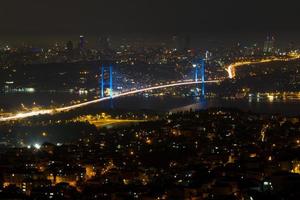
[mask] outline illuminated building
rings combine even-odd
[[[266,53],[274,53],[275,48],[274,44],[275,42],[275,38],[272,36],[271,38],[269,35],[264,43],[263,52]]]
[[[83,50],[85,47],[85,42],[86,44],[85,37],[82,35],[80,35],[79,42],[79,46],[80,50]]]

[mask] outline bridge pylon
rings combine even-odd
[[[113,94],[113,72],[112,74],[113,67],[110,63],[109,65],[102,64],[101,68],[100,81],[100,98],[106,97],[109,96],[112,98]]]
[[[200,75],[201,85],[201,98],[205,98],[205,60],[203,59],[201,59],[199,63],[197,63],[193,66],[195,66],[195,82],[198,83],[199,81],[199,77]],[[196,84],[197,88],[196,86],[196,95],[198,95],[198,89],[199,91],[198,84]]]

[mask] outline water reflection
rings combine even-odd
[[[240,98],[220,98],[216,97],[212,98],[206,97],[207,98],[193,97],[163,96],[154,97],[152,96],[146,97],[142,95],[137,96],[125,97],[113,100],[113,102],[108,101],[93,105],[99,112],[109,110],[111,109],[128,111],[133,110],[145,110],[160,111],[164,112],[173,111],[173,112],[190,110],[205,109],[212,107],[227,107],[234,108],[261,113],[282,113],[290,115],[296,115],[300,114],[300,92],[292,92],[288,93],[265,93],[247,94]],[[46,107],[54,104],[58,105],[63,104],[68,104],[73,100],[93,99],[93,96],[84,96],[65,94],[52,95],[46,94],[40,94],[36,93],[34,94],[28,94],[8,95],[0,96],[0,110],[8,110],[12,111],[22,109],[22,105],[26,106],[33,105],[32,102],[35,102],[36,106]],[[52,99],[48,99],[50,95]]]

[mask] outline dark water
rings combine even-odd
[[[200,101],[196,103],[174,109],[172,110],[174,111],[187,110],[193,109],[191,110],[204,109],[215,107],[233,108],[237,108],[244,111],[249,111],[257,113],[266,114],[281,114],[285,115],[290,116],[300,115],[300,101],[296,101],[274,102],[263,101],[257,102],[250,102],[246,99],[238,100],[234,100],[214,99],[210,99],[212,100],[208,100],[205,102],[200,102]]]
[[[216,98],[212,99],[201,100],[194,97],[146,97],[142,96],[137,96],[125,97],[113,100],[112,105],[110,101],[103,102],[96,104],[69,113],[65,113],[62,115],[72,115],[72,117],[79,115],[91,113],[111,112],[111,106],[113,106],[113,111],[122,113],[124,111],[136,111],[159,112],[173,112],[189,110],[205,109],[215,107],[237,108],[241,110],[259,113],[277,114],[278,113],[290,116],[296,115],[300,115],[300,100],[295,100],[275,101],[271,102],[266,100],[252,101],[248,99],[233,100],[219,99]],[[20,110],[21,106],[19,105],[22,103],[29,107],[34,100],[37,105],[47,106],[55,104],[59,104],[63,103],[68,104],[71,100],[76,99],[80,100],[87,99],[94,99],[90,96],[81,96],[67,93],[55,94],[35,94],[19,94],[0,96],[0,107],[5,108],[5,110],[13,111]],[[47,129],[48,136],[44,137],[40,135],[41,130],[37,129],[19,129],[17,126],[15,130],[19,138],[21,135],[26,145],[31,145],[37,143],[41,144],[45,142],[58,143],[63,143],[75,141],[81,136],[77,134],[74,134],[74,130],[71,130],[57,127],[53,129],[51,128]],[[32,134],[25,135],[28,131]],[[51,103],[51,99],[55,102],[56,103]]]
[[[108,101],[97,104],[95,107],[99,112],[107,110],[111,108],[111,105],[115,109],[130,111],[144,110],[161,111],[176,111],[201,109],[205,109],[215,107],[237,108],[246,111],[250,111],[258,113],[271,113],[273,114],[278,113],[286,115],[300,115],[300,100],[293,100],[277,101],[271,102],[266,100],[254,101],[249,101],[249,99],[228,100],[219,98],[207,99],[204,101],[194,97],[155,97],[134,96],[130,97],[125,97],[113,100],[112,104]],[[92,96],[71,94],[69,93],[35,93],[31,94],[12,94],[0,95],[0,109],[10,112],[22,109],[21,103],[22,104],[29,108],[33,106],[33,102],[41,107],[62,105],[60,104],[64,103],[67,105],[73,100],[79,100],[83,101],[85,99],[90,100],[94,98]]]
[[[113,103],[114,108],[126,109],[131,110],[145,110],[168,111],[176,112],[179,111],[198,110],[211,108],[216,107],[232,108],[236,108],[245,111],[251,111],[256,113],[271,114],[282,114],[290,116],[296,115],[300,115],[300,101],[295,100],[279,101],[274,102],[264,101],[253,101],[251,102],[247,99],[229,100],[218,98],[202,100],[192,97],[152,97],[148,98],[142,97],[128,97],[120,99],[114,100]],[[100,107],[103,109],[107,108],[111,105],[107,102]]]
[[[80,100],[89,99],[89,100],[93,98],[92,96],[85,95],[81,95],[69,93],[55,93],[46,92],[42,93],[22,93],[0,94],[0,109],[4,109],[4,110],[9,112],[18,110],[22,109],[22,104],[27,107],[30,108],[34,106],[47,107],[52,106],[56,106],[54,107],[60,106],[64,104],[69,105],[72,100]]]

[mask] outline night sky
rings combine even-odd
[[[299,2],[288,0],[283,1],[259,0],[182,0],[180,1],[174,0],[79,0],[7,0],[1,2],[0,11],[0,35],[13,35],[17,36],[32,35],[63,35],[85,33],[93,34],[112,33],[116,34],[133,33],[172,33],[227,32],[234,31],[238,32],[261,31],[300,31],[300,21]]]

